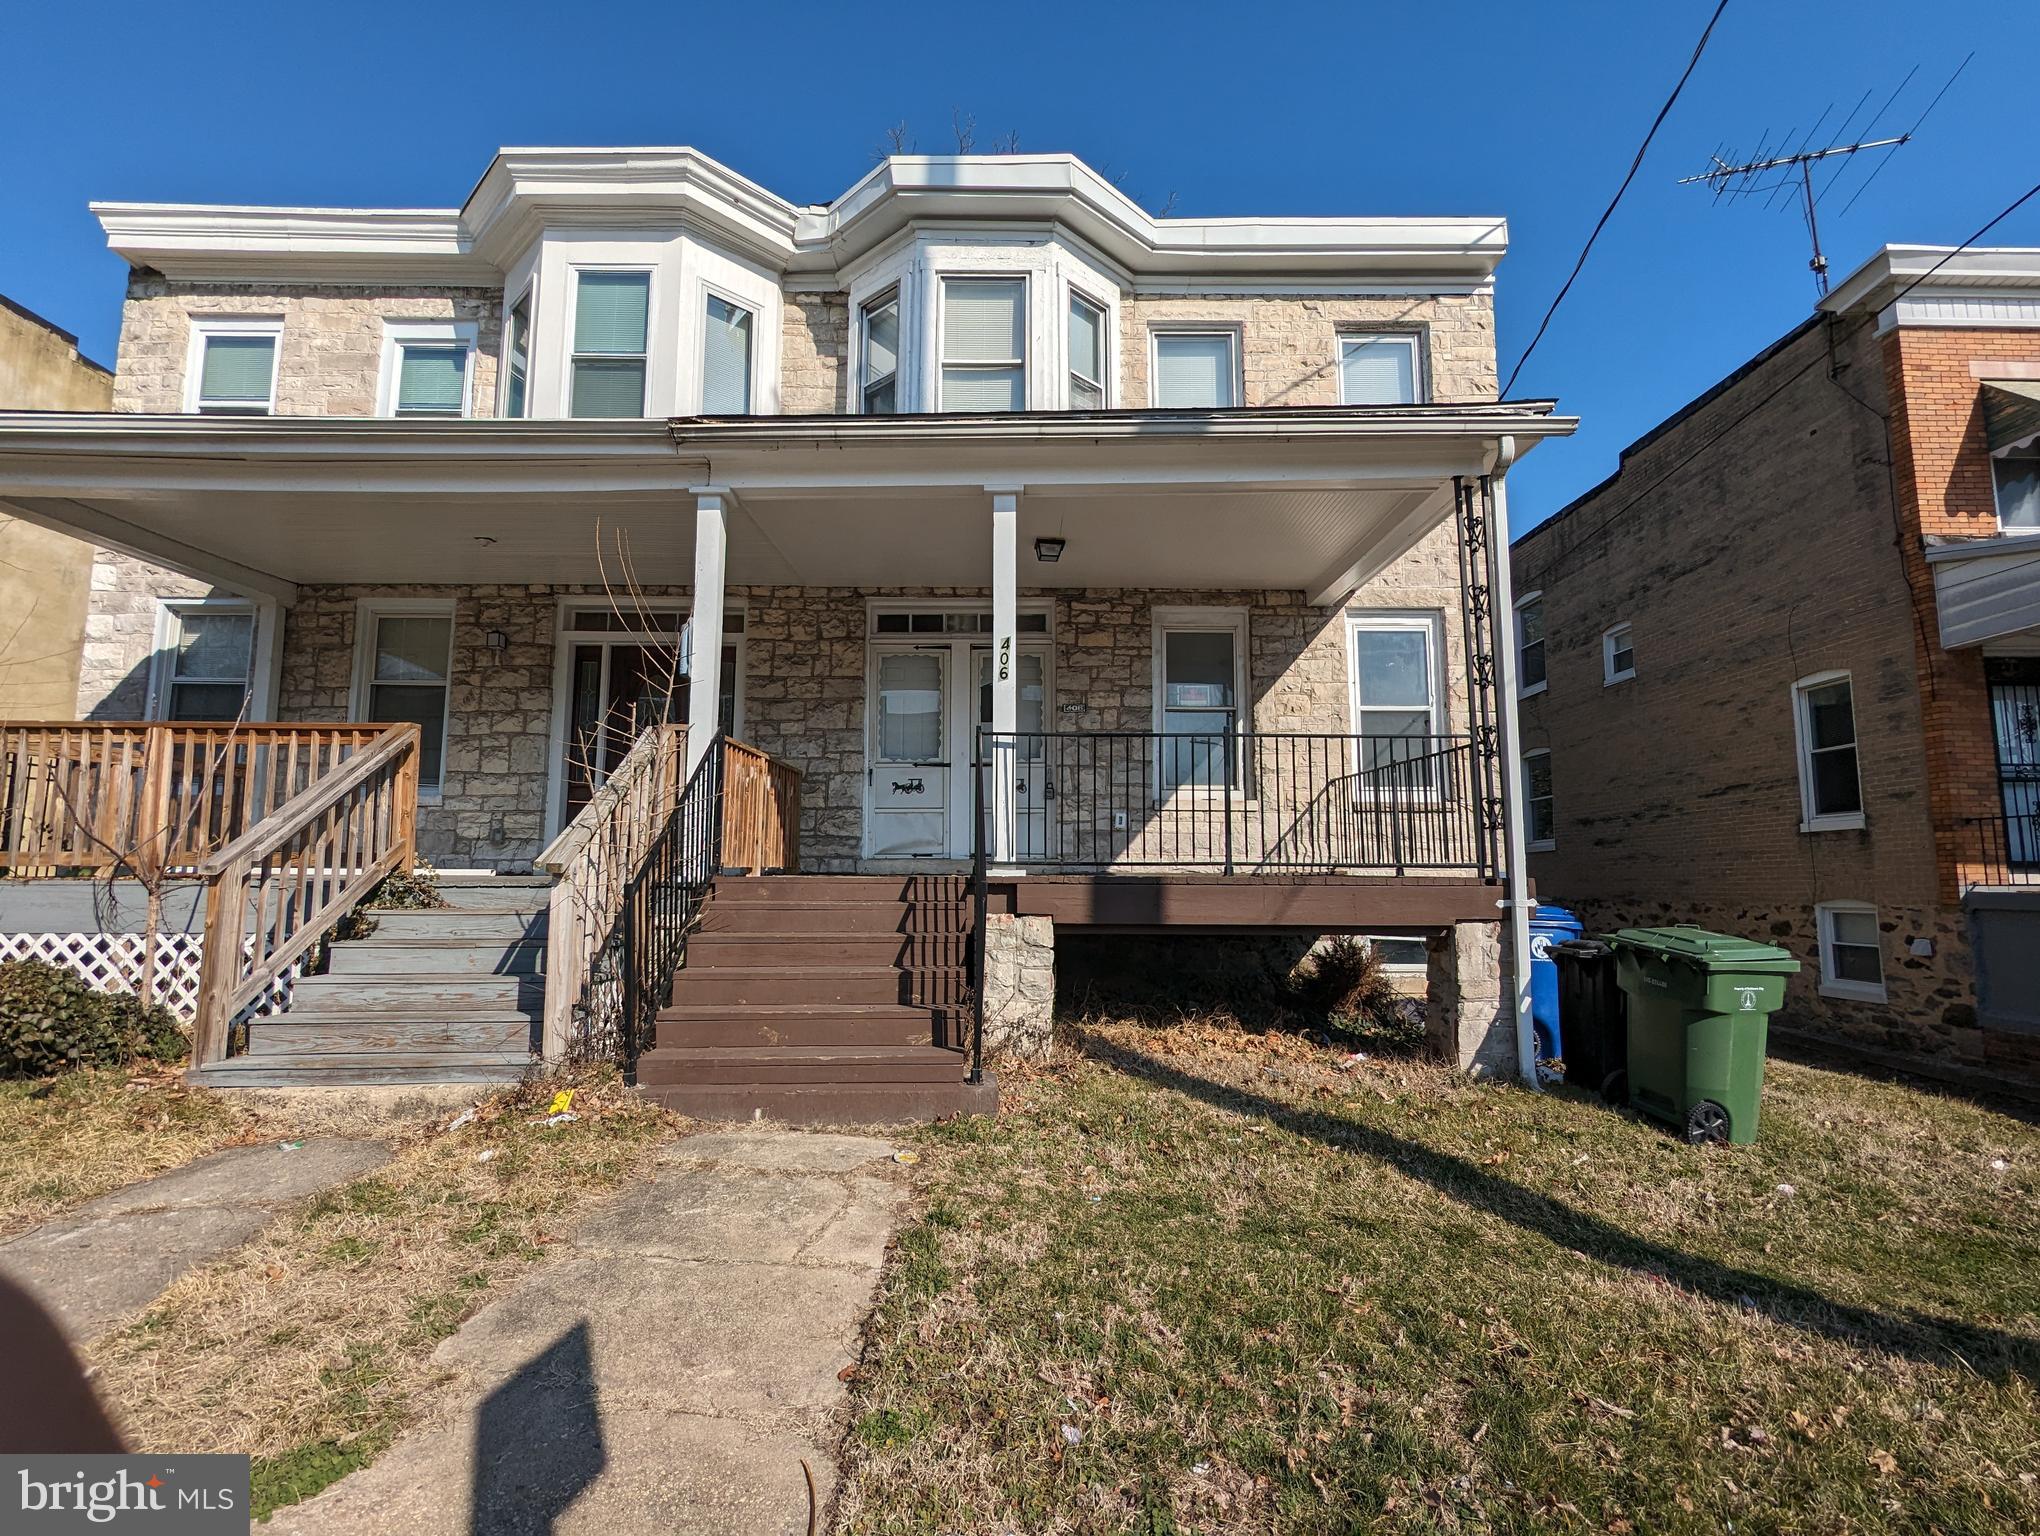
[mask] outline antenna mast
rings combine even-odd
[[[1895,149],[1910,141],[1911,132],[1892,137],[1830,146],[1816,151],[1777,155],[1734,165],[1718,154],[1711,157],[1713,164],[1706,172],[1679,180],[1678,185],[1706,183],[1713,188],[1718,199],[1725,194],[1737,197],[1766,189],[1752,185],[1757,177],[1776,170],[1786,173],[1769,187],[1774,198],[1779,187],[1796,179],[1801,187],[1803,213],[1813,250],[1809,264],[1821,296],[1828,294],[1828,263],[1820,243],[1816,211],[1818,199],[1813,186],[1812,166],[1827,159],[1852,155],[1875,148]]]

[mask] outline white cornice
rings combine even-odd
[[[501,280],[494,268],[474,255],[457,209],[358,209],[95,202],[88,206],[106,231],[109,247],[131,263],[183,278],[236,280],[254,273],[290,273],[304,280],[488,283]]]
[[[1959,290],[2000,293],[2040,299],[2040,248],[2014,247],[1959,249],[1943,246],[1887,245],[1842,280],[1818,305],[1820,310],[1840,314],[1867,307],[1881,310],[1890,305],[1897,294],[1932,273],[1930,281],[1921,283],[1920,292]]]

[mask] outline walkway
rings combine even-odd
[[[520,1536],[524,1533],[800,1533],[810,1529],[804,1458],[825,1510],[834,1478],[829,1453],[848,1394],[837,1373],[858,1357],[860,1328],[874,1302],[880,1263],[903,1206],[905,1188],[879,1174],[893,1146],[877,1139],[759,1127],[689,1136],[667,1148],[654,1177],[592,1212],[554,1258],[442,1344],[434,1357],[458,1375],[437,1413],[363,1470],[306,1504],[277,1512],[271,1536],[378,1536],[385,1532]]]

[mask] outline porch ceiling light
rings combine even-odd
[[[1034,548],[1037,560],[1044,563],[1055,563],[1059,561],[1065,549],[1067,541],[1060,537],[1037,537],[1034,542]]]

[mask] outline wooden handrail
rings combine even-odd
[[[313,820],[335,799],[373,775],[385,763],[417,748],[420,737],[418,726],[385,726],[383,735],[369,747],[352,755],[339,770],[309,785],[260,822],[200,863],[197,872],[201,878],[212,879],[234,861],[250,861],[279,846]]]
[[[798,869],[800,808],[802,776],[798,769],[745,742],[724,738],[723,807],[721,864],[726,871],[757,875],[772,871],[790,872]]]

